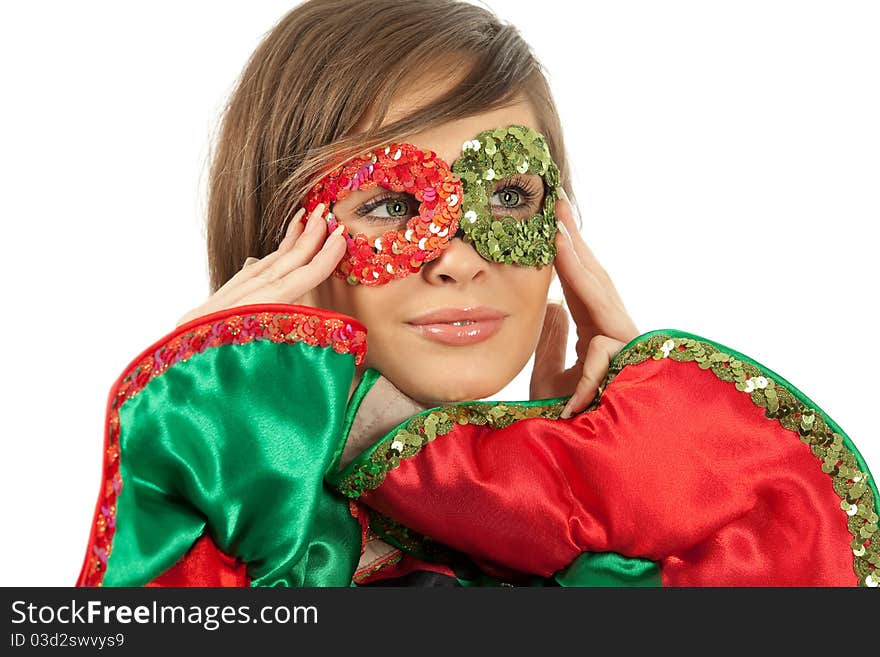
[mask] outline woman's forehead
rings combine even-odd
[[[513,125],[522,125],[540,132],[538,122],[530,103],[522,100],[515,104],[487,112],[438,125],[409,136],[404,140],[422,149],[432,150],[442,159],[451,164],[462,154],[462,145],[483,131]]]
[[[482,131],[515,125],[530,127],[539,132],[543,132],[532,103],[524,92],[519,91],[503,107],[431,126],[399,140],[434,152],[442,159],[450,164],[461,155],[464,142],[471,140]],[[431,70],[421,72],[417,80],[410,84],[403,85],[396,93],[387,108],[381,122],[381,126],[397,122],[454,91],[471,69],[472,64],[463,53],[448,53],[437,58]],[[372,107],[366,111],[355,131],[362,132],[372,123],[374,116]]]

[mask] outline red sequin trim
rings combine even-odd
[[[353,353],[356,365],[362,365],[366,352],[366,330],[361,324],[346,316],[321,309],[310,309],[309,313],[269,311],[259,312],[241,312],[246,306],[206,315],[177,328],[170,339],[164,338],[144,352],[129,366],[111,390],[108,404],[103,479],[87,554],[76,586],[101,586],[115,531],[116,502],[123,483],[119,470],[119,410],[124,402],[134,396],[151,380],[160,375],[171,366],[207,349],[232,344],[245,344],[254,340],[268,339],[276,343],[304,342],[310,346],[332,347],[337,353]],[[267,309],[280,304],[253,304]],[[231,310],[238,310],[238,314],[226,314]]]
[[[462,199],[462,183],[446,162],[429,150],[423,150],[411,144],[400,143],[379,148],[342,164],[315,185],[306,197],[303,223],[319,202],[326,204],[325,218],[328,222],[328,232],[332,232],[338,224],[330,209],[333,203],[344,198],[351,191],[379,186],[398,192],[408,192],[420,202],[419,214],[408,219],[405,230],[390,230],[377,237],[359,233],[352,237],[343,231],[347,243],[347,256],[341,260],[335,271],[336,277],[346,279],[350,284],[378,285],[419,271],[422,265],[440,256],[457,231]]]

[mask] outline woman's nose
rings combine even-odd
[[[481,257],[474,247],[457,237],[449,241],[448,246],[438,258],[422,266],[421,273],[425,280],[433,285],[466,284],[482,279],[488,271],[490,263]]]

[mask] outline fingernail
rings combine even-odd
[[[568,419],[571,415],[570,402],[565,405],[565,406],[560,414],[560,418],[564,419]]]
[[[569,241],[571,238],[567,229],[560,219],[559,221],[558,219],[557,224],[558,229]]]
[[[332,232],[331,235],[332,236],[340,235],[345,229],[345,225],[340,223]]]
[[[316,206],[310,214],[306,221],[306,226],[307,230],[313,231],[318,229],[317,227],[321,226],[323,222],[320,220],[323,213],[323,209],[320,204]]]
[[[290,235],[295,224],[300,221],[305,211],[305,208],[300,208],[289,221],[287,227],[285,231],[285,236]]]

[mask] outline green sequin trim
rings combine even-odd
[[[836,424],[816,405],[789,383],[767,368],[728,348],[723,348],[704,339],[676,336],[667,331],[648,333],[626,346],[613,358],[597,396],[585,412],[596,408],[606,387],[624,367],[640,363],[650,358],[657,360],[665,358],[681,362],[695,361],[702,370],[710,370],[720,379],[734,384],[736,389],[747,394],[756,405],[765,409],[766,418],[776,420],[785,428],[798,433],[801,441],[810,446],[812,452],[822,463],[821,470],[832,477],[834,490],[841,499],[840,507],[848,515],[848,529],[853,538],[850,545],[854,556],[854,570],[860,586],[878,587],[880,580],[880,535],[875,504],[877,488],[869,482],[870,473],[854,446]]]
[[[533,129],[524,126],[512,125],[482,132],[463,145],[463,154],[453,163],[452,171],[461,178],[463,190],[460,225],[464,241],[470,242],[484,259],[495,262],[528,266],[544,266],[552,263],[556,256],[554,240],[557,230],[555,206],[558,195],[559,171],[550,154],[545,137]],[[542,212],[525,219],[507,215],[499,217],[494,215],[490,203],[497,182],[517,175],[538,174],[543,178],[545,192]]]
[[[568,397],[542,404],[479,402],[449,405],[415,416],[391,432],[375,446],[366,458],[357,459],[343,472],[343,476],[333,483],[339,492],[350,498],[357,498],[365,491],[378,488],[389,471],[399,466],[401,460],[415,455],[429,442],[448,433],[458,424],[488,425],[495,429],[500,429],[520,420],[538,417],[558,419]]]
[[[451,564],[455,559],[456,552],[452,549],[414,531],[389,517],[379,513],[374,510],[370,510],[370,529],[390,545],[427,561]]]

